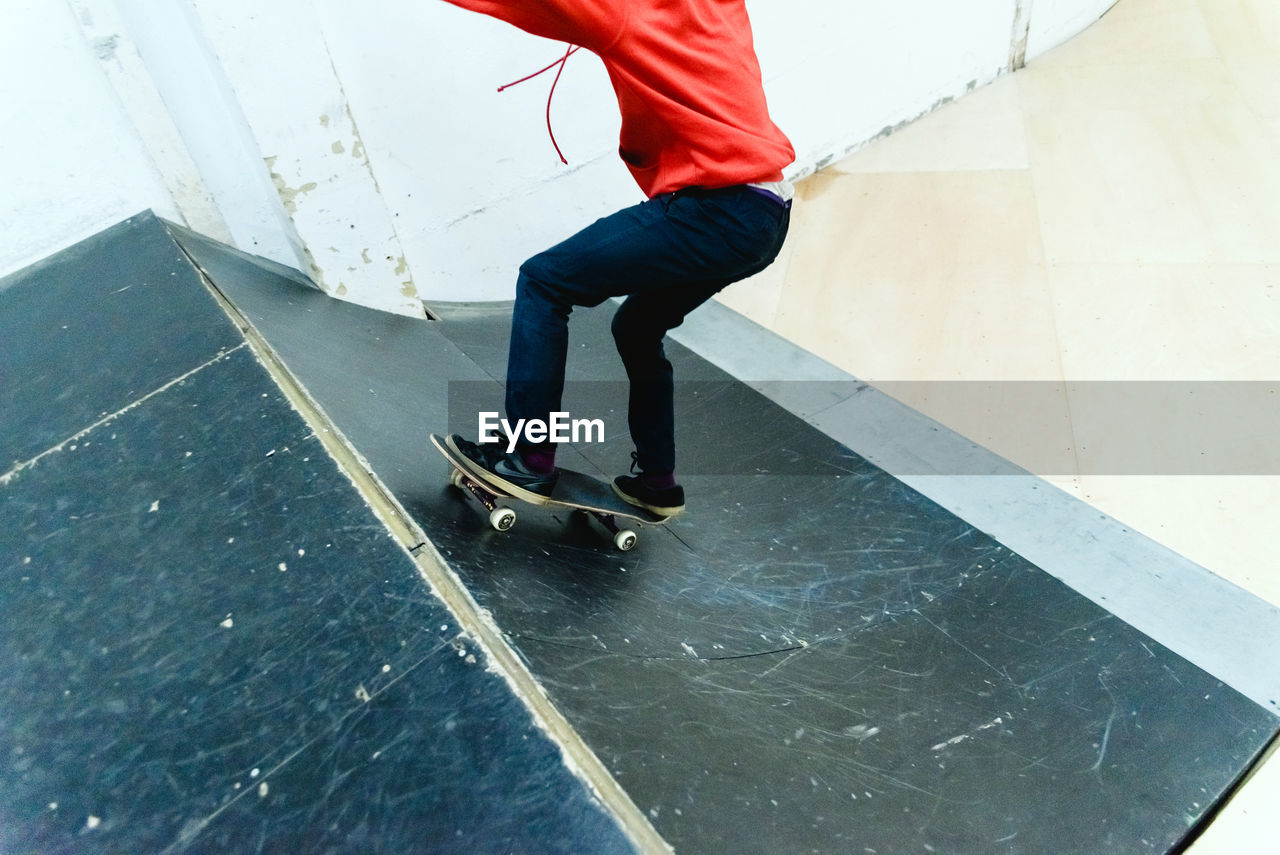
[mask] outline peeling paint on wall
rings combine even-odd
[[[303,245],[302,251],[307,267],[306,274],[323,290],[328,291],[324,284],[325,283],[324,270],[318,265],[314,256],[309,247]]]
[[[329,295],[408,315],[424,316],[423,309],[375,176],[374,169],[341,82],[323,39],[319,39],[311,56],[313,70],[328,69],[328,74],[306,81],[314,88],[299,90],[300,97],[324,98],[324,109],[308,110],[304,128],[273,112],[273,105],[264,99],[258,105],[276,124],[275,156],[265,159],[271,181],[287,214],[308,246],[305,253],[309,276]],[[317,254],[327,259],[323,267],[317,262]]]
[[[949,104],[954,102],[955,96],[946,96],[939,99],[919,114],[890,126],[886,126],[874,137],[869,142],[885,138],[915,123],[920,119]],[[977,85],[977,81],[970,81],[966,87],[966,91],[972,91]]]
[[[1016,0],[1016,4],[1012,32],[1009,69],[1014,72],[1025,67],[1031,20],[1031,12],[1034,0]]]
[[[287,212],[291,215],[296,214],[298,209],[297,202],[298,198],[315,190],[319,185],[315,182],[308,182],[297,188],[292,188],[288,186],[283,176],[275,171],[275,164],[278,159],[277,155],[264,158],[272,181]]]
[[[360,131],[349,105],[344,102],[345,110],[353,138],[351,150],[351,156],[364,166],[375,187],[381,193],[379,185],[366,151]]]
[[[98,59],[104,62],[114,60],[116,55],[120,38],[118,34],[113,34],[108,37],[95,39],[93,42],[93,50]]]

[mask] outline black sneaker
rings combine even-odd
[[[666,488],[654,488],[645,484],[640,476],[626,475],[615,478],[612,485],[615,493],[630,504],[647,509],[653,513],[665,517],[674,517],[685,510],[684,488],[679,485]]]
[[[558,478],[558,472],[547,473],[533,472],[527,465],[518,451],[506,453],[500,444],[477,444],[455,434],[447,438],[446,443],[454,452],[472,463],[481,480],[518,499],[537,505],[543,505],[548,502]]]

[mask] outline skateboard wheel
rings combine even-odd
[[[450,478],[450,483],[455,487],[462,489],[463,487],[463,476],[460,470],[455,468],[452,471]]]
[[[635,532],[628,530],[622,530],[617,533],[614,538],[614,545],[621,551],[627,551],[631,549],[636,545],[637,539]]]
[[[509,508],[496,508],[489,514],[489,520],[492,527],[497,531],[504,532],[510,529],[515,523],[516,519],[516,515],[515,511]]]

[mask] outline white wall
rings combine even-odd
[[[1028,61],[1037,57],[1081,32],[1107,12],[1117,0],[1021,0],[1031,7],[1030,24],[1028,35]]]
[[[100,62],[110,62],[119,45],[109,40],[89,46],[68,6],[46,0],[4,0],[4,25],[0,27],[0,178],[0,275],[13,271],[150,206],[163,215],[175,216],[176,208],[162,178],[100,69]]]
[[[18,237],[0,248],[0,274],[102,223],[150,206],[251,251],[306,269],[331,293],[369,305],[415,315],[420,300],[508,299],[522,259],[641,196],[616,156],[618,110],[599,59],[581,51],[569,60],[552,105],[555,134],[571,164],[561,165],[547,137],[544,114],[551,73],[499,94],[496,88],[556,60],[565,48],[436,0],[272,0],[65,0],[71,9],[45,0],[6,0],[20,5],[0,37],[0,87],[21,79],[25,88],[1,88],[0,109],[28,130],[0,165],[6,188],[0,223]],[[748,0],[772,111],[798,148],[792,176],[802,176],[995,77],[1073,35],[1109,8],[1113,0],[917,0],[872,4],[833,0]]]

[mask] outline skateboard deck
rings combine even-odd
[[[497,531],[508,531],[517,520],[515,510],[501,502],[523,502],[532,506],[565,508],[591,515],[614,535],[614,546],[623,551],[633,548],[638,540],[635,531],[619,525],[618,518],[658,526],[669,519],[628,503],[615,494],[610,484],[581,472],[560,468],[557,483],[550,498],[544,505],[535,505],[504,491],[487,479],[486,473],[467,458],[454,452],[443,437],[431,433],[431,442],[452,466],[450,482],[488,509],[490,525]]]

